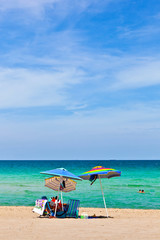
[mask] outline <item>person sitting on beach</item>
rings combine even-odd
[[[59,200],[57,196],[56,197],[52,197],[50,203],[49,204],[51,208],[51,209],[55,211],[56,206],[57,204],[57,211],[61,211],[62,207],[61,201]]]
[[[50,201],[55,202],[55,197],[51,197]]]
[[[49,200],[49,204],[52,210],[55,206],[55,197],[51,197],[50,202]]]

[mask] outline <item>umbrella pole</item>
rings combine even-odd
[[[62,212],[63,210],[63,199],[62,192],[61,190],[61,195],[62,207]]]
[[[100,176],[98,174],[99,178],[101,189],[102,194],[105,208],[107,217],[108,219],[108,213],[105,200],[104,194],[103,190]]]
[[[58,191],[58,197],[56,203],[55,212],[54,217],[56,217],[57,210],[59,197],[59,188]]]
[[[62,208],[62,212],[63,210],[63,203],[62,190],[61,192],[61,196]],[[61,186],[63,179],[62,175],[61,177],[60,175],[60,186]]]
[[[56,217],[57,208],[58,204],[58,201],[56,201],[56,204],[54,217]]]

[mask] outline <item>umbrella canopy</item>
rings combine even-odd
[[[118,176],[122,175],[121,174],[121,172],[111,168],[106,168],[101,166],[97,166],[88,171],[83,173],[84,174],[80,175],[81,178],[85,180],[91,180],[92,182],[93,177],[96,176],[98,176],[96,177],[100,176],[100,178],[110,178]]]
[[[121,172],[114,169],[102,167],[103,166],[97,166],[95,167],[79,176],[80,177],[85,180],[89,180],[91,181],[91,185],[95,182],[98,177],[99,179],[101,188],[104,204],[106,211],[106,212],[108,218],[108,213],[107,209],[104,195],[101,181],[101,178],[110,178],[118,176],[121,176]]]
[[[50,170],[43,172],[41,172],[41,174],[45,174],[55,176],[61,176],[63,177],[72,179],[77,180],[82,180],[81,178],[75,175],[63,168],[58,168],[56,169]]]
[[[45,179],[45,186],[53,190],[57,191],[68,192],[72,191],[76,189],[76,182],[68,178],[63,178],[62,181],[60,177],[52,177],[50,178]]]

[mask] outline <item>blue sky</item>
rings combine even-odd
[[[0,0],[0,7],[0,148],[0,159],[93,159],[160,159],[160,43],[160,3],[156,0],[137,0],[133,1],[123,0],[106,0],[102,1],[94,0],[33,0]]]

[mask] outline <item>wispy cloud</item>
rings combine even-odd
[[[146,37],[147,39],[150,38],[148,39],[154,38],[155,35],[159,35],[160,31],[160,29],[159,24],[152,24],[154,25],[150,25],[144,26],[140,28],[138,26],[138,30],[136,27],[136,29],[132,29],[126,28],[120,30],[121,34],[120,35],[121,38],[132,39],[137,39],[135,40],[143,39],[141,40],[146,41]]]
[[[133,89],[147,87],[151,86],[160,85],[160,58],[155,59],[153,58],[149,58],[145,59],[145,58],[134,59],[130,58],[130,64],[126,62],[126,67],[123,68],[115,74],[115,83],[110,87],[113,89],[118,89],[116,90],[125,89]]]
[[[22,0],[12,0],[4,1],[6,0],[1,0],[0,5],[0,10],[3,11],[9,10],[12,9],[34,9],[34,11],[37,7],[39,9],[44,7],[48,5],[49,4],[53,4],[59,1],[57,0],[37,0],[33,1],[29,0],[28,1]]]
[[[74,79],[74,75],[81,74],[73,68],[68,70],[64,69],[59,72],[53,71],[47,71],[47,72],[40,70],[35,71],[31,70],[23,69],[1,69],[0,78],[0,108],[6,108],[15,107],[13,108],[22,107],[42,106],[59,105],[64,105],[66,101],[66,94],[65,92],[69,85],[78,84],[78,78]]]
[[[106,55],[98,53],[94,53],[80,50],[76,47],[73,55],[69,50],[64,57],[60,54],[53,58],[49,57],[39,58],[31,56],[27,56],[22,59],[20,57],[14,58],[18,65],[27,66],[28,64],[28,68],[20,67],[1,68],[0,77],[0,108],[13,107],[48,106],[64,106],[69,109],[81,106],[89,106],[91,95],[95,100],[100,96],[96,94],[107,93],[130,89],[138,89],[151,86],[155,86],[160,84],[160,61],[159,57],[137,58],[134,56],[122,56]],[[12,62],[13,58],[10,56],[8,60]]]
[[[80,0],[82,1],[74,0],[76,1],[68,0],[37,0],[33,1],[29,0],[28,1],[22,0],[12,0],[4,1],[6,0],[1,0],[0,3],[0,11],[3,12],[13,10],[26,10],[30,12],[33,16],[40,16],[40,14],[44,14],[46,9],[47,11],[50,7],[50,11],[52,10],[54,15],[57,17],[60,16],[64,19],[67,15],[75,13],[80,14],[85,11],[103,11],[104,6],[108,5],[111,2],[115,2],[115,0],[106,0],[102,2],[104,3],[97,1],[99,0]]]

